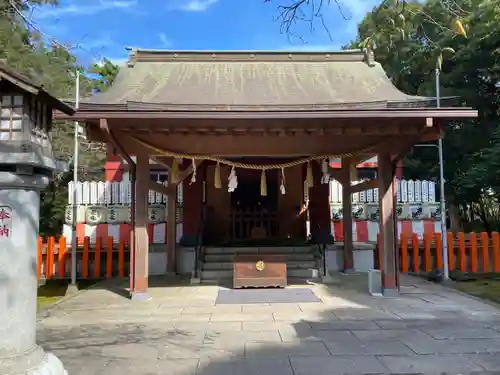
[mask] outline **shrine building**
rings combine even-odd
[[[167,195],[169,203],[175,201],[180,183],[183,191],[182,239],[176,244],[176,204],[166,204],[167,237],[165,270],[171,273],[177,272],[180,247],[194,249],[193,277],[200,277],[209,256],[253,252],[252,247],[271,253],[301,253],[298,249],[316,242],[326,243],[331,234],[331,220],[329,203],[329,182],[332,177],[342,184],[344,223],[343,227],[342,270],[356,270],[353,253],[351,193],[378,187],[380,219],[380,242],[384,290],[389,292],[398,289],[395,223],[394,178],[402,159],[415,144],[439,139],[446,120],[477,117],[477,111],[467,108],[452,107],[446,97],[442,101],[443,107],[437,108],[435,98],[406,95],[394,86],[370,51],[350,50],[336,52],[186,51],[133,50],[126,66],[122,67],[114,83],[107,91],[83,100],[72,119],[83,122],[90,140],[108,143],[107,180],[120,181],[124,171],[136,189],[132,191],[131,290],[136,295],[147,294],[148,284],[150,248],[148,237],[148,194],[150,190]],[[364,182],[353,185],[356,166],[370,170]],[[153,172],[165,178],[150,178]],[[57,114],[60,119],[71,117]]]

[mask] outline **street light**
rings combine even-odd
[[[432,147],[438,149],[439,159],[439,168],[440,190],[440,199],[441,221],[441,228],[443,260],[444,264],[443,275],[444,280],[447,280],[449,277],[448,262],[448,250],[446,224],[445,202],[444,189],[444,169],[443,160],[442,143],[442,139],[440,136],[438,144],[417,144],[413,147]]]
[[[77,188],[79,156],[79,125],[77,121],[74,122],[74,142],[73,165],[73,182],[74,180],[72,196],[73,194],[72,221],[72,240],[71,263],[71,285],[76,288],[76,279],[77,263],[76,259],[77,245],[77,229],[76,231],[77,223]],[[77,69],[76,74],[75,101],[75,109],[79,109],[80,87],[80,73]]]

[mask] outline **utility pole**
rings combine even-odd
[[[444,266],[443,272],[443,276],[444,280],[449,280],[448,255],[447,230],[446,225],[446,213],[444,177],[443,143],[442,134],[439,138],[438,143],[440,182],[440,199],[441,221],[442,249],[443,254],[442,255]],[[439,67],[436,67],[435,72],[436,98],[436,104],[437,108],[440,108],[440,71]]]
[[[73,166],[73,189],[72,226],[72,237],[71,268],[71,286],[76,287],[77,258],[77,201],[77,190],[79,155],[79,125],[78,121],[74,121],[74,143]],[[77,69],[76,74],[75,106],[78,111],[79,106],[80,88],[80,73]]]

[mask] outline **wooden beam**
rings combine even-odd
[[[343,266],[344,272],[354,271],[353,248],[353,238],[352,205],[351,194],[350,167],[352,162],[351,158],[343,158],[342,160],[341,177],[342,175],[341,182],[343,186],[342,190],[343,212],[343,231],[344,239]]]
[[[226,135],[216,136],[208,135],[204,136],[184,135],[175,135],[165,136],[158,133],[153,141],[150,137],[139,137],[135,139],[130,136],[124,135],[120,140],[130,153],[136,153],[135,150],[147,150],[153,156],[166,156],[162,150],[195,155],[238,157],[245,156],[251,157],[256,156],[279,156],[300,157],[306,155],[330,155],[341,154],[367,148],[385,140],[384,136],[361,137],[353,136],[346,136],[342,138],[344,142],[335,142],[335,137],[321,136],[308,136],[307,140],[300,136],[267,137],[251,135]],[[153,146],[149,147],[145,144]]]
[[[444,108],[405,109],[351,110],[337,111],[339,110],[325,110],[295,111],[290,109],[269,111],[249,110],[244,106],[239,109],[235,107],[228,110],[194,111],[190,110],[160,111],[134,111],[136,112],[114,110],[110,111],[82,110],[77,111],[73,116],[62,113],[56,110],[53,117],[58,120],[84,120],[105,118],[122,119],[173,119],[171,118],[195,120],[196,119],[218,119],[222,120],[235,119],[323,119],[331,118],[346,119],[395,119],[423,118],[430,117],[450,119],[469,118],[478,118],[478,111],[470,108]]]
[[[127,162],[129,164],[134,167],[135,163],[133,160],[122,145],[110,130],[107,119],[101,118],[100,121],[100,128],[106,137],[108,142],[109,143],[118,151],[119,155],[123,157]]]
[[[380,267],[382,272],[382,282],[384,295],[392,296],[398,293],[398,279],[397,274],[398,270],[396,265],[397,247],[395,239],[395,212],[394,191],[393,170],[391,156],[389,153],[378,154],[378,184],[379,196],[380,226],[379,233],[380,239],[378,248],[382,256],[378,258],[382,260]]]
[[[169,191],[168,187],[158,183],[154,182],[150,180],[148,186],[149,190],[152,190],[159,193],[166,195],[168,195],[170,191]]]
[[[182,183],[188,177],[193,173],[193,164],[191,163],[187,168],[179,173],[179,182],[178,184]],[[195,163],[196,170],[202,164],[203,160],[195,160],[194,165]]]
[[[351,186],[351,193],[355,193],[367,190],[376,188],[378,187],[378,183],[377,179],[371,179],[371,180],[360,182],[362,183],[355,184]]]

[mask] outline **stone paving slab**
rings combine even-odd
[[[258,359],[246,359],[235,361],[225,361],[201,360],[197,371],[197,375],[262,375],[298,375],[293,372],[288,358],[260,358]]]
[[[475,362],[473,356],[461,355],[429,355],[425,356],[409,355],[403,356],[378,356],[377,358],[390,372],[399,374],[410,373],[467,373],[475,371],[482,371],[485,369]]]
[[[365,374],[387,373],[388,369],[375,357],[344,356],[330,357],[297,357],[291,356],[290,360],[294,375],[324,375],[347,374]]]
[[[186,375],[236,374],[257,375],[428,373],[462,373],[500,371],[500,312],[490,305],[445,288],[413,279],[399,298],[375,298],[342,284],[327,287],[323,285],[297,286],[311,288],[323,302],[306,304],[215,305],[218,287],[210,286],[151,288],[152,300],[139,302],[126,299],[113,290],[91,289],[64,302],[48,312],[38,325],[38,340],[45,349],[52,351],[62,359],[70,375],[130,374],[149,375],[165,374]],[[344,276],[342,280],[350,280],[350,276]]]

